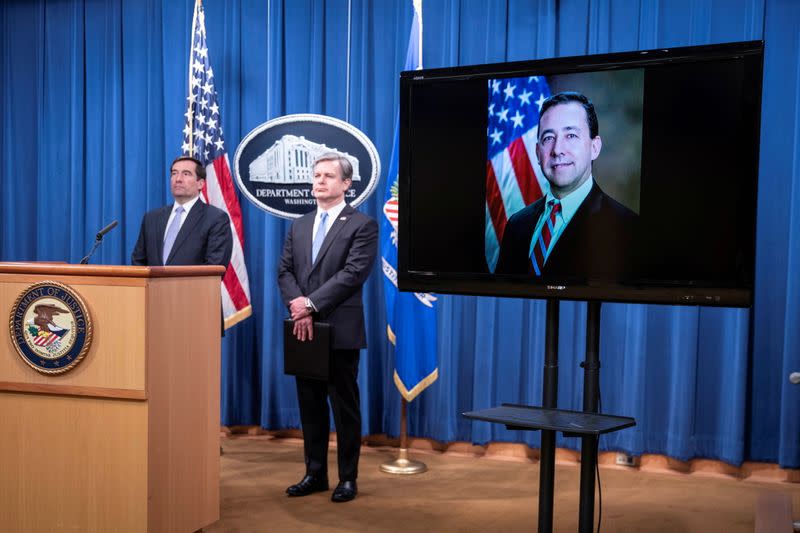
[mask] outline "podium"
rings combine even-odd
[[[6,325],[0,332],[0,531],[40,532],[65,531],[100,532],[115,531],[192,532],[219,520],[220,282],[223,266],[159,267],[97,266],[44,263],[0,263],[0,315]],[[82,360],[65,373],[49,374],[36,369],[15,348],[13,309],[29,287],[45,281],[66,286],[84,302],[91,322],[91,343]],[[24,328],[34,330],[37,326],[29,319]]]

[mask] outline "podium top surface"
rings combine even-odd
[[[589,435],[596,435],[611,432],[636,425],[634,418],[559,409],[552,409],[530,406],[510,404],[504,404],[498,407],[463,413],[463,417],[491,422],[506,424],[511,429],[545,429],[559,431],[570,434]]]
[[[116,277],[143,278],[220,276],[224,275],[225,267],[212,265],[194,266],[165,266],[159,267],[112,265],[88,265],[53,262],[0,262],[0,274],[26,274],[49,275]]]

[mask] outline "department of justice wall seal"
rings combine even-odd
[[[60,374],[71,370],[81,362],[90,348],[93,336],[92,321],[86,305],[77,293],[66,285],[52,281],[43,281],[27,287],[18,297],[12,307],[10,318],[10,330],[12,342],[17,352],[26,364],[41,373],[48,374]]]
[[[352,183],[345,194],[345,201],[354,207],[364,202],[375,189],[380,172],[380,160],[375,146],[365,134],[347,122],[328,116],[312,114],[296,114],[279,117],[261,124],[244,137],[236,151],[234,158],[234,173],[237,185],[246,198],[261,209],[279,217],[290,219],[299,217],[316,208],[316,201],[312,193],[313,165],[316,158],[326,153],[334,153],[349,160],[353,167]]]

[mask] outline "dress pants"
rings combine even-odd
[[[316,476],[327,476],[327,456],[330,428],[330,419],[328,405],[328,397],[333,413],[337,437],[338,472],[340,481],[356,481],[361,441],[361,423],[360,396],[357,381],[359,362],[359,350],[332,350],[328,381],[309,379],[298,377],[296,379],[304,443],[306,474]]]

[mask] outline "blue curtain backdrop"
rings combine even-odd
[[[434,67],[759,39],[766,41],[759,199],[756,303],[752,311],[605,303],[601,320],[602,410],[636,417],[637,427],[601,438],[601,447],[633,453],[661,453],[681,459],[704,456],[738,464],[745,460],[777,462],[784,467],[800,467],[800,387],[789,385],[787,374],[800,369],[800,233],[800,33],[800,3],[793,0],[424,0],[423,64]],[[166,166],[180,150],[193,0],[7,0],[0,5],[0,177],[1,183],[0,260],[79,260],[90,246],[95,231],[114,218],[121,222],[94,257],[96,263],[127,264],[144,211],[170,202]],[[208,45],[221,102],[222,121],[231,154],[242,137],[261,122],[289,113],[322,113],[352,122],[373,139],[384,162],[388,161],[398,100],[398,73],[403,63],[412,13],[410,0],[206,0]],[[439,380],[410,405],[410,434],[445,441],[522,441],[538,447],[538,434],[505,431],[501,426],[464,420],[458,413],[508,402],[540,404],[543,354],[544,301],[441,296],[439,314]],[[222,424],[257,424],[270,429],[299,427],[294,382],[282,374],[281,307],[275,280],[278,256],[288,224],[242,202],[254,316],[229,331],[223,342]],[[360,377],[366,434],[399,432],[399,399],[392,381],[393,355],[386,339],[381,274],[377,266],[365,290],[370,350],[363,352]],[[561,304],[559,406],[576,409],[581,406],[586,304]],[[378,219],[380,195],[374,195],[360,208]],[[687,115],[687,128],[704,128],[713,136],[713,125],[692,123]],[[559,437],[558,446],[577,447],[577,441]],[[708,158],[736,157],[726,153],[708,153]]]

